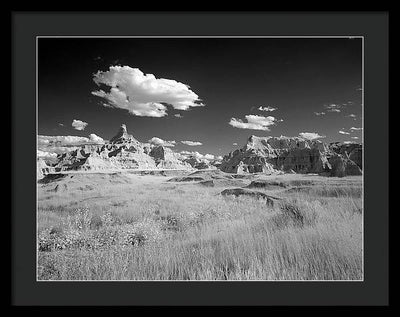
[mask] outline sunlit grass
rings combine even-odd
[[[38,252],[38,279],[75,280],[359,280],[363,279],[362,264],[362,214],[361,179],[326,180],[324,187],[318,186],[307,192],[281,190],[272,192],[283,199],[269,208],[262,199],[223,197],[218,194],[225,188],[210,188],[192,184],[175,184],[165,182],[167,178],[146,176],[128,181],[109,183],[91,190],[79,191],[70,183],[68,191],[55,193],[39,187],[38,231],[57,227],[65,229],[61,236],[77,230],[80,244],[72,244],[68,247]],[[138,236],[138,225],[144,236],[142,243],[125,244],[126,236],[119,237],[115,243],[99,248],[94,247],[100,233],[111,231],[120,233],[130,229],[133,236]],[[87,226],[80,229],[69,220],[77,215],[76,208],[87,208]],[[114,220],[107,222],[107,215]],[[97,222],[93,227],[90,222]]]

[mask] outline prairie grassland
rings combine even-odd
[[[38,184],[38,280],[362,280],[362,188],[361,177],[331,178],[303,175],[283,175],[264,179],[283,182],[287,186],[269,190],[258,188],[256,190],[282,198],[271,207],[262,200],[246,197],[223,197],[219,193],[229,187],[207,187],[195,182],[186,183],[168,182],[171,177],[122,174],[81,174],[67,177],[48,184]]]

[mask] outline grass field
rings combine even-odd
[[[214,181],[213,188],[197,182],[170,182],[172,177],[118,173],[68,174],[64,177],[47,183],[38,183],[38,280],[363,280],[362,225],[362,177],[329,178],[310,175],[255,176],[251,178],[233,179],[228,175],[216,176],[211,172],[197,175]],[[270,207],[264,200],[248,197],[221,196],[220,192],[227,188],[245,187],[258,178],[271,182],[271,186],[252,189],[280,198]]]

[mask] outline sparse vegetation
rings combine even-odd
[[[271,190],[260,188],[261,192],[282,198],[279,202],[270,207],[261,199],[249,197],[223,197],[219,193],[228,187],[208,187],[195,183],[167,183],[168,177],[152,176],[123,175],[121,181],[114,174],[111,182],[107,181],[107,175],[77,175],[73,179],[61,178],[52,183],[38,184],[38,280],[359,280],[363,278],[362,263],[362,216],[361,177],[352,177],[339,179],[316,177],[311,181],[302,181],[301,176],[282,176],[278,181],[289,185]],[[52,190],[55,186],[65,182],[69,189],[59,193]],[[304,186],[311,187],[309,191],[287,190]],[[91,186],[94,190],[80,191],[78,187]],[[286,181],[285,177],[296,178]],[[97,186],[100,180],[104,186]]]

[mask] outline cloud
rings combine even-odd
[[[248,122],[243,122],[241,119],[231,118],[229,124],[235,128],[246,129],[259,130],[270,131],[269,126],[274,125],[276,121],[277,121],[275,117],[271,116],[266,117],[262,116],[254,115],[246,115],[245,117],[247,121]]]
[[[195,152],[185,151],[181,151],[180,154],[186,158],[188,158],[192,157],[199,160],[214,160],[217,158],[212,154],[202,154],[196,151]]]
[[[170,147],[174,147],[176,143],[176,141],[166,141],[162,139],[157,137],[154,137],[147,141],[151,144],[158,146]]]
[[[334,104],[330,104],[328,105],[324,105],[324,108],[329,112],[341,112],[341,107],[342,109],[343,105]]]
[[[38,135],[38,139],[37,141],[38,145],[48,145],[50,142],[51,141],[47,138],[52,138],[47,136]]]
[[[182,118],[184,117],[180,114],[175,114],[174,116],[178,118]]]
[[[62,123],[58,123],[59,126],[64,126],[64,124]]]
[[[90,134],[89,137],[90,141],[94,142],[95,143],[104,143],[104,139],[100,137],[95,134]]]
[[[46,158],[53,158],[57,157],[57,153],[45,151],[37,150],[37,157]]]
[[[87,144],[100,144],[105,143],[100,141],[100,139],[103,140],[103,139],[93,134],[92,137],[68,136],[52,136],[38,135],[38,140],[37,145],[39,150],[43,152],[54,153],[59,154],[71,151],[80,147]]]
[[[361,128],[351,127],[350,130],[354,131],[358,131],[363,129]]]
[[[204,159],[210,160],[214,160],[215,158],[215,156],[211,154],[205,154],[204,157]]]
[[[315,115],[320,116],[327,114],[324,112],[314,112]]]
[[[258,109],[258,110],[263,111],[271,112],[277,110],[277,108],[272,107],[268,106],[264,107],[260,106]]]
[[[346,135],[349,135],[351,133],[340,130],[338,133]]]
[[[186,156],[194,155],[194,153],[198,153],[199,152],[194,152],[183,150],[185,151],[181,151],[180,154]]]
[[[321,138],[325,138],[327,136],[322,136],[315,132],[302,132],[298,134],[301,136],[299,137],[301,137],[308,140],[312,140]]]
[[[110,66],[108,71],[99,71],[93,75],[94,82],[99,86],[102,84],[111,88],[108,93],[102,90],[93,91],[92,94],[105,99],[106,105],[115,108],[125,109],[131,114],[137,116],[162,117],[167,115],[167,108],[163,103],[171,105],[174,109],[181,110],[187,110],[192,107],[204,106],[198,95],[191,90],[189,86],[180,82],[174,80],[161,78],[157,79],[153,74],[144,74],[140,69],[127,66]]]
[[[180,142],[189,146],[199,146],[203,144],[201,142],[193,141],[182,141]]]
[[[235,143],[232,144],[235,146],[237,146],[239,144],[235,142]]]
[[[353,144],[356,142],[352,141],[344,141],[343,144]]]
[[[72,127],[74,127],[74,129],[79,130],[81,131],[85,129],[88,124],[89,123],[83,122],[84,121],[74,119],[72,123]]]
[[[357,116],[354,114],[350,114],[346,117],[356,118]]]
[[[77,145],[77,146],[86,144],[91,143],[103,143],[104,141],[102,138],[94,134],[92,134],[88,137],[72,136],[50,136],[38,135],[38,146],[66,146]]]
[[[359,139],[359,137],[353,136],[355,137],[350,137],[353,139]]]

